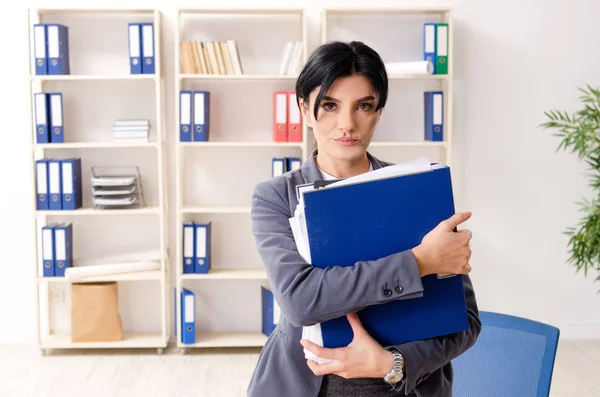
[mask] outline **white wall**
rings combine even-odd
[[[559,140],[537,126],[544,121],[543,111],[552,108],[577,109],[577,86],[600,84],[599,31],[591,29],[600,14],[600,3],[592,0],[579,0],[571,2],[538,0],[493,2],[472,0],[440,2],[376,1],[310,1],[288,2],[290,6],[307,6],[309,13],[309,49],[314,49],[319,40],[319,7],[358,5],[423,6],[454,6],[455,31],[454,64],[455,75],[454,120],[454,175],[456,179],[457,210],[473,210],[473,219],[466,224],[474,233],[473,241],[472,276],[481,309],[516,314],[557,325],[565,338],[600,338],[600,284],[574,273],[574,268],[567,264],[567,237],[561,234],[565,227],[576,224],[579,215],[574,202],[590,192],[582,175],[583,167],[572,154],[554,153]],[[1,199],[3,232],[0,249],[4,259],[0,264],[0,343],[33,343],[35,339],[34,294],[34,272],[32,248],[33,224],[30,198],[33,193],[29,170],[31,158],[29,143],[26,17],[25,7],[11,3],[0,16],[0,28],[3,59],[0,77],[3,89],[0,97],[3,143],[0,147]],[[172,76],[174,11],[176,6],[202,6],[203,2],[120,1],[98,3],[104,7],[159,7],[164,13],[164,64],[166,76]],[[34,7],[80,7],[77,1],[36,1],[27,5]],[[173,126],[173,78],[167,77],[168,126]],[[246,6],[243,1],[221,1],[219,5]],[[256,1],[254,6],[272,6],[276,1]],[[174,232],[170,230],[171,246],[174,252]],[[173,180],[175,169],[171,166],[169,178]]]

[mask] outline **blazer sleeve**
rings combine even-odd
[[[258,251],[265,266],[272,291],[287,319],[295,326],[308,326],[352,313],[370,305],[381,304],[395,300],[422,297],[423,288],[418,267],[411,250],[407,250],[378,260],[357,262],[354,266],[343,267],[337,266],[328,267],[324,269],[315,267],[306,262],[298,252],[289,221],[291,216],[289,204],[273,185],[273,180],[257,184],[252,197],[252,229]]]
[[[481,323],[474,290],[469,275],[462,275],[465,293],[468,321],[468,329],[462,332],[440,337],[388,347],[388,349],[397,349],[404,356],[406,373],[404,380],[396,385],[395,389],[407,395],[412,392],[415,388],[433,372],[446,365],[474,345],[481,330]]]

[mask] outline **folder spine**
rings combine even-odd
[[[183,224],[183,237],[182,241],[183,247],[182,246],[183,258],[183,270],[182,268],[184,274],[190,274],[194,273],[195,260],[196,252],[196,231],[194,222],[188,221]]]
[[[40,144],[51,143],[49,128],[49,110],[50,112],[49,103],[49,99],[48,94],[44,92],[34,94],[34,98],[36,125],[36,132],[35,134],[37,143]]]
[[[181,142],[192,142],[192,108],[193,102],[192,95],[192,91],[186,90],[182,90],[180,93],[180,139]]]
[[[142,39],[141,41],[143,62],[142,63],[142,74],[155,74],[155,54],[154,31],[154,23],[141,23],[141,35]]]
[[[207,274],[211,268],[211,222],[203,224],[195,223],[196,251],[196,257],[194,271],[197,274]]]
[[[444,140],[444,130],[443,126],[444,112],[444,103],[443,99],[444,95],[443,91],[428,91],[424,93],[424,127],[425,125],[424,138],[427,141],[433,141],[440,142]]]
[[[209,140],[210,109],[210,92],[206,91],[193,91],[194,125],[193,141],[205,142]]]
[[[33,36],[34,36],[34,46],[35,68],[35,75],[48,75],[48,49],[47,32],[47,28],[45,24],[35,24]]]
[[[69,37],[69,27],[59,24],[48,24],[47,27],[48,53],[48,75],[66,75],[70,74]]]
[[[55,246],[54,277],[64,277],[67,268],[72,267],[73,247],[72,241],[73,239],[73,227],[71,223],[67,224],[56,225],[54,228],[54,240]]]
[[[273,139],[276,142],[287,142],[288,138],[288,96],[287,91],[275,91],[273,95],[273,122],[274,126]]]
[[[62,93],[53,92],[48,94],[50,129],[50,139],[51,143],[64,143],[65,141],[64,135],[63,106],[63,100]]]
[[[195,344],[195,333],[196,329],[195,322],[195,294],[191,291],[185,288],[182,288],[181,297],[181,319],[182,329],[181,342],[184,344]]]
[[[129,50],[130,68],[130,74],[142,74],[142,37],[141,24],[137,23],[129,23],[128,26]]]
[[[428,61],[432,64],[433,68],[433,74],[436,74],[436,66],[437,62],[436,49],[436,38],[437,32],[436,23],[424,23],[423,40],[423,44],[424,60]]]
[[[436,30],[436,59],[435,74],[448,74],[449,41],[449,28],[447,23],[437,23]]]

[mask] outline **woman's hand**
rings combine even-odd
[[[380,344],[371,337],[362,325],[356,313],[347,315],[347,318],[352,328],[354,336],[352,341],[347,347],[331,349],[322,347],[306,340],[301,340],[301,344],[308,350],[317,356],[323,359],[329,359],[333,361],[326,364],[318,364],[311,360],[307,360],[307,364],[315,375],[320,376],[327,374],[334,374],[344,378],[384,378],[393,367],[393,357],[392,353],[383,348]]]
[[[421,277],[431,274],[466,274],[471,271],[471,267],[469,263],[471,256],[470,241],[472,237],[471,231],[465,229],[457,232],[452,231],[471,217],[471,212],[465,212],[463,213],[458,213],[447,219],[441,222],[423,238],[421,244],[412,250],[419,268]]]

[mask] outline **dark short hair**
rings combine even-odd
[[[384,64],[379,54],[369,46],[359,41],[344,42],[334,41],[319,46],[311,55],[307,61],[296,82],[297,104],[303,98],[307,103],[310,94],[316,87],[321,86],[321,90],[317,96],[314,106],[314,115],[316,120],[319,105],[323,97],[337,78],[354,75],[361,75],[366,77],[378,93],[379,98],[376,110],[384,107],[386,103],[388,94],[388,79]]]

